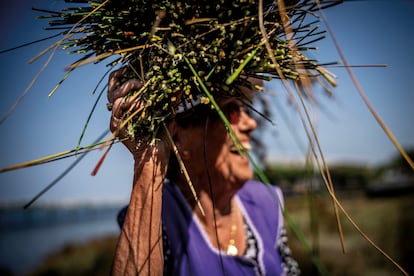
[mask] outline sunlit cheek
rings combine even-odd
[[[228,118],[231,125],[237,125],[240,119],[240,112],[232,112],[227,116],[230,118]]]

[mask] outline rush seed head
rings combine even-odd
[[[91,61],[100,62],[109,57],[119,56],[107,65],[111,67],[126,65],[131,69],[125,75],[125,79],[136,78],[146,82],[151,79],[152,83],[139,95],[139,99],[146,102],[145,108],[131,121],[130,131],[136,137],[152,137],[159,124],[175,114],[175,109],[180,102],[190,102],[192,98],[200,96],[205,99],[205,94],[190,67],[193,67],[196,73],[213,96],[225,95],[235,97],[243,97],[240,88],[254,86],[248,81],[248,77],[263,79],[272,78],[284,78],[296,80],[302,75],[311,76],[321,76],[317,61],[305,58],[305,52],[312,48],[294,48],[287,37],[294,40],[297,35],[303,46],[308,41],[316,41],[323,36],[323,32],[314,32],[316,1],[308,0],[284,0],[289,27],[283,26],[276,0],[263,0],[263,20],[267,33],[267,41],[272,51],[266,49],[263,36],[259,24],[258,0],[117,0],[103,1],[66,0],[69,7],[63,9],[59,12],[40,10],[49,21],[49,26],[67,29],[66,34],[76,34],[63,38],[61,45],[66,51],[79,54],[81,60],[86,56],[97,56]],[[322,6],[329,6],[342,2],[339,0],[319,1]],[[277,61],[283,75],[279,75],[272,58]],[[298,61],[305,70],[296,70]],[[289,34],[284,33],[288,29],[295,30]],[[203,99],[202,104],[210,104]],[[184,56],[189,63],[184,61]]]

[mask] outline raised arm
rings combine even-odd
[[[170,149],[167,144],[157,140],[153,145],[147,144],[138,145],[133,139],[127,139],[122,141],[133,155],[135,163],[134,168],[134,179],[130,202],[126,218],[120,235],[115,254],[112,269],[112,275],[163,275],[163,259],[162,236],[161,218],[162,200],[162,187],[167,168]],[[117,133],[120,138],[126,138],[126,130],[117,131],[122,119],[122,115],[132,106],[139,107],[139,103],[126,103],[124,96],[129,92],[140,88],[143,84],[137,80],[130,80],[120,85],[119,80],[125,69],[121,69],[111,74],[109,82],[108,96],[109,106],[112,111],[110,127],[112,132]]]

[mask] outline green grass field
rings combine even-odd
[[[342,214],[341,219],[345,243],[346,255],[342,250],[331,200],[326,197],[315,197],[314,204],[316,212],[314,216],[317,223],[311,224],[310,215],[309,200],[304,197],[286,199],[286,206],[294,219],[307,238],[310,244],[315,244],[316,251],[319,255],[319,259],[330,275],[388,275],[403,275],[400,271],[377,250],[364,239],[347,220]],[[414,252],[414,197],[410,195],[398,197],[370,198],[357,194],[342,196],[338,196],[342,204],[360,228],[366,233],[368,237],[400,264],[412,275],[414,268],[410,258]],[[290,244],[296,258],[300,264],[303,275],[317,275],[308,255],[298,240],[294,238],[290,231]],[[318,235],[312,234],[311,229],[316,229],[312,232]]]

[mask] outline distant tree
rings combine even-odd
[[[365,187],[371,179],[376,177],[377,172],[365,166],[360,166],[356,164],[338,164],[330,168],[330,174],[335,187],[342,190],[351,189],[360,189]],[[269,165],[263,170],[271,183],[277,184],[282,182],[292,186],[295,182],[320,176],[318,170],[312,170],[303,166]]]
[[[264,172],[268,178],[271,183],[278,183],[282,181],[292,184],[298,180],[298,179],[302,179],[309,175],[309,171],[305,168],[301,166],[276,165],[269,165],[265,167]]]
[[[410,166],[406,160],[405,160],[401,154],[398,154],[393,158],[387,167],[390,169],[393,169],[405,174],[407,174],[414,175],[414,171]],[[414,160],[414,149],[411,149],[407,151],[408,156],[412,159],[410,160]]]
[[[343,164],[339,165],[331,166],[330,171],[333,183],[337,188],[344,189],[360,189],[365,187],[372,176],[371,170],[364,166],[355,165],[351,164]]]

